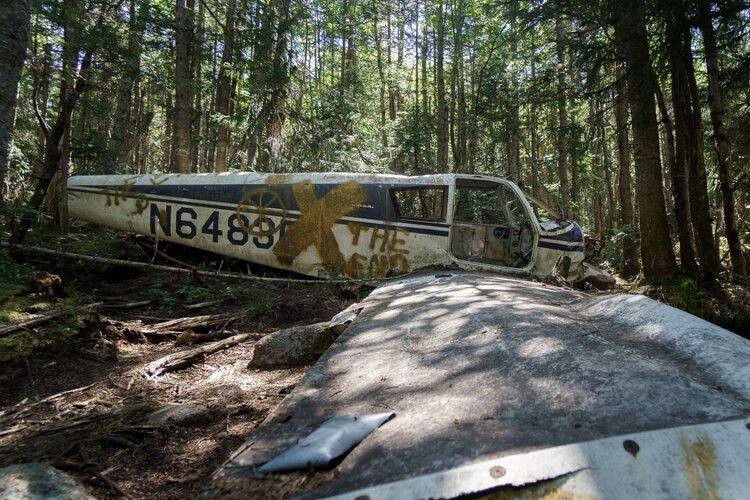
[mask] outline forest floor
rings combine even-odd
[[[79,478],[96,498],[192,498],[205,491],[212,473],[235,451],[302,378],[309,366],[276,370],[248,370],[254,339],[280,329],[326,321],[368,292],[366,286],[354,293],[343,285],[322,281],[314,284],[245,282],[231,279],[202,278],[200,284],[191,276],[130,269],[27,254],[10,257],[0,250],[0,366],[0,468],[15,463],[44,462]],[[690,282],[678,277],[663,283],[640,284],[632,290],[659,299],[703,308],[689,312],[722,315],[731,310],[738,329],[748,329],[750,283],[727,280],[720,295],[694,290]],[[26,242],[66,251],[113,258],[151,260],[155,255],[146,247],[122,233],[86,226],[68,235],[41,232],[30,236]],[[194,342],[204,332],[257,334],[251,339],[215,353],[183,369],[148,377],[146,365],[167,355],[207,344]],[[234,496],[248,498],[285,498],[314,487],[316,482],[329,479],[325,474],[300,473],[248,484]],[[164,404],[200,405],[208,409],[205,418],[189,425],[147,426],[147,415]],[[164,244],[159,246],[166,253],[192,265],[259,273],[244,263]],[[151,333],[160,322],[199,315],[227,317],[210,325],[186,329],[180,334]],[[1,333],[4,325],[74,307],[77,311],[9,334]],[[628,292],[625,283],[614,292]],[[155,263],[175,265],[157,258]],[[44,272],[61,280],[44,278]]]
[[[203,279],[201,285],[191,276],[78,263],[46,257],[24,256],[24,264],[10,263],[1,251],[4,288],[0,297],[0,325],[76,306],[79,311],[8,335],[0,334],[0,468],[14,463],[43,462],[79,478],[96,498],[191,498],[200,493],[214,471],[232,454],[300,380],[310,366],[276,370],[248,370],[256,337],[209,356],[183,369],[148,378],[144,370],[149,363],[169,354],[208,344],[191,342],[191,334],[220,329],[232,334],[250,333],[263,335],[280,329],[326,321],[352,303],[353,296],[344,299],[340,285],[326,283],[312,284],[257,283],[226,279]],[[132,242],[123,243],[122,234],[103,234],[98,230],[40,241],[29,241],[59,249],[115,257],[138,250]],[[150,427],[145,423],[147,415],[159,406],[172,403],[200,405],[208,409],[208,417],[195,425]],[[140,335],[154,324],[176,318],[218,314],[238,317],[214,326],[188,330],[182,337]],[[31,282],[42,270],[60,278],[62,283],[44,291],[35,290]],[[304,473],[286,481],[287,494],[292,494],[305,479]],[[258,483],[258,498],[265,489],[283,495],[276,485]],[[186,306],[219,300],[218,304],[190,310]],[[115,242],[105,242],[101,236],[110,236]],[[89,310],[87,304],[104,303]]]

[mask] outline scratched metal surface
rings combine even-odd
[[[269,422],[247,441],[218,473],[219,477],[246,474],[294,444],[332,416],[392,411],[398,415],[365,439],[339,464],[340,478],[307,496],[315,498],[436,472],[492,458],[629,433],[724,420],[750,415],[750,385],[732,375],[744,378],[750,356],[750,342],[679,311],[667,321],[686,323],[679,330],[687,349],[666,328],[636,322],[613,304],[586,298],[583,294],[519,279],[475,273],[453,272],[421,275],[385,283],[368,297],[365,309],[276,411]],[[712,352],[726,367],[718,371],[703,368],[712,364]],[[659,315],[658,309],[644,312]]]

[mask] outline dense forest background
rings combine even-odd
[[[750,6],[746,1],[664,0],[510,2],[501,0],[150,0],[0,0],[0,179],[3,217],[12,223],[12,239],[18,243],[43,211],[67,226],[64,179],[71,174],[252,171],[345,171],[417,174],[448,172],[488,174],[509,178],[618,250],[611,263],[627,275],[664,276],[679,268],[706,283],[727,267],[737,275],[747,274],[750,231]]]

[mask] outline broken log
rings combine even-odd
[[[250,340],[258,340],[264,336],[260,334],[239,334],[223,340],[203,345],[203,346],[172,354],[159,359],[147,365],[144,371],[151,378],[156,377],[166,372],[177,370],[191,365],[202,360],[209,355]]]
[[[222,313],[224,314],[206,315],[179,318],[158,323],[146,328],[157,332],[167,330],[182,330],[208,327],[227,323],[242,318],[243,314],[229,313]]]
[[[198,303],[185,305],[182,307],[186,310],[195,310],[222,304],[226,299],[221,299],[219,300],[210,301]]]
[[[51,313],[38,317],[17,323],[0,327],[0,336],[4,336],[17,331],[42,324],[61,316],[72,313],[77,313],[89,310],[102,305],[102,302],[97,302],[75,308],[71,308]]]
[[[150,299],[146,300],[128,303],[114,304],[107,304],[102,306],[103,309],[123,309],[127,310],[146,306],[152,304],[153,301]]]
[[[235,331],[227,330],[219,330],[214,332],[204,333],[196,333],[192,331],[186,331],[179,334],[175,340],[182,343],[191,344],[203,342],[208,342],[225,339],[237,334]]]

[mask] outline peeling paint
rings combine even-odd
[[[719,498],[715,474],[715,458],[716,447],[708,435],[697,433],[683,433],[681,443],[686,478],[691,496],[694,500],[706,500]]]

